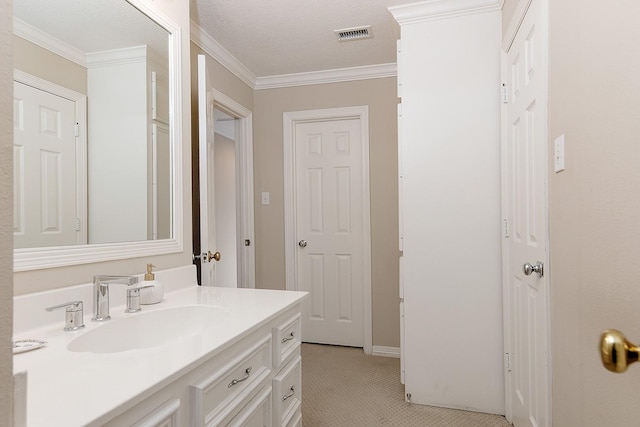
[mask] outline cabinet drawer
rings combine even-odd
[[[239,410],[239,406],[258,389],[262,381],[271,374],[271,336],[267,335],[256,344],[207,377],[190,386],[190,394],[192,413],[192,426],[217,426],[234,412]]]
[[[228,423],[224,423],[225,426],[234,427],[272,427],[272,388],[268,385],[255,397]]]
[[[273,407],[274,415],[274,426],[286,426],[300,409],[302,396],[301,383],[301,356],[297,355],[273,378],[273,394],[274,403]]]
[[[273,359],[274,367],[278,366],[292,354],[301,343],[301,316],[299,313],[273,328],[273,336],[274,340],[273,351]]]

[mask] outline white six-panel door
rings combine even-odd
[[[547,121],[546,40],[544,23],[540,0],[533,0],[506,56],[506,75],[509,98],[506,109],[505,179],[504,199],[507,224],[505,247],[506,269],[505,273],[506,295],[506,344],[508,361],[506,374],[507,388],[507,414],[511,408],[512,421],[516,427],[525,426],[543,427],[550,425],[548,402],[549,379],[548,374],[548,281],[544,271],[542,276],[535,272],[525,275],[523,266],[526,262],[532,265],[547,260],[547,220],[546,199],[547,165]]]
[[[18,82],[14,82],[14,247],[19,248],[70,245],[76,244],[80,224],[77,224],[76,166],[75,103],[69,100]]]
[[[367,232],[361,219],[363,215],[363,149],[360,119],[349,119],[300,123],[295,124],[295,175],[296,189],[297,287],[312,294],[305,301],[303,309],[303,341],[362,347],[364,343],[363,312],[363,233]]]

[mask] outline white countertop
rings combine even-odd
[[[229,315],[223,317],[219,323],[210,325],[205,334],[186,336],[176,341],[157,347],[105,354],[71,352],[66,348],[71,340],[103,324],[91,321],[91,303],[85,302],[85,329],[73,332],[63,332],[62,323],[22,332],[14,336],[14,340],[31,338],[44,340],[49,343],[43,348],[14,355],[14,373],[28,371],[27,414],[28,426],[40,426],[51,425],[52,420],[59,420],[66,426],[78,426],[90,423],[135,398],[145,397],[174,380],[212,354],[245,336],[280,312],[298,303],[307,295],[303,292],[225,288],[209,288],[190,285],[185,288],[166,293],[163,301],[159,304],[144,306],[142,313],[124,314],[124,305],[111,305],[112,322],[122,318],[178,306],[193,305],[215,306],[223,309]],[[65,313],[57,312],[63,318]],[[190,325],[184,325],[187,331]]]

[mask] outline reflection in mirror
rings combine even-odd
[[[169,239],[173,237],[172,145],[170,135],[170,99],[169,32],[125,0],[14,0],[14,248],[19,249]]]

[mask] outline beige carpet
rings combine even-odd
[[[399,359],[369,356],[364,355],[362,349],[311,344],[302,344],[302,410],[304,427],[337,427],[341,426],[358,427],[394,426],[409,427],[413,426],[454,427],[502,427],[511,425],[501,416],[425,406],[407,403],[403,400],[404,388],[399,379]]]

